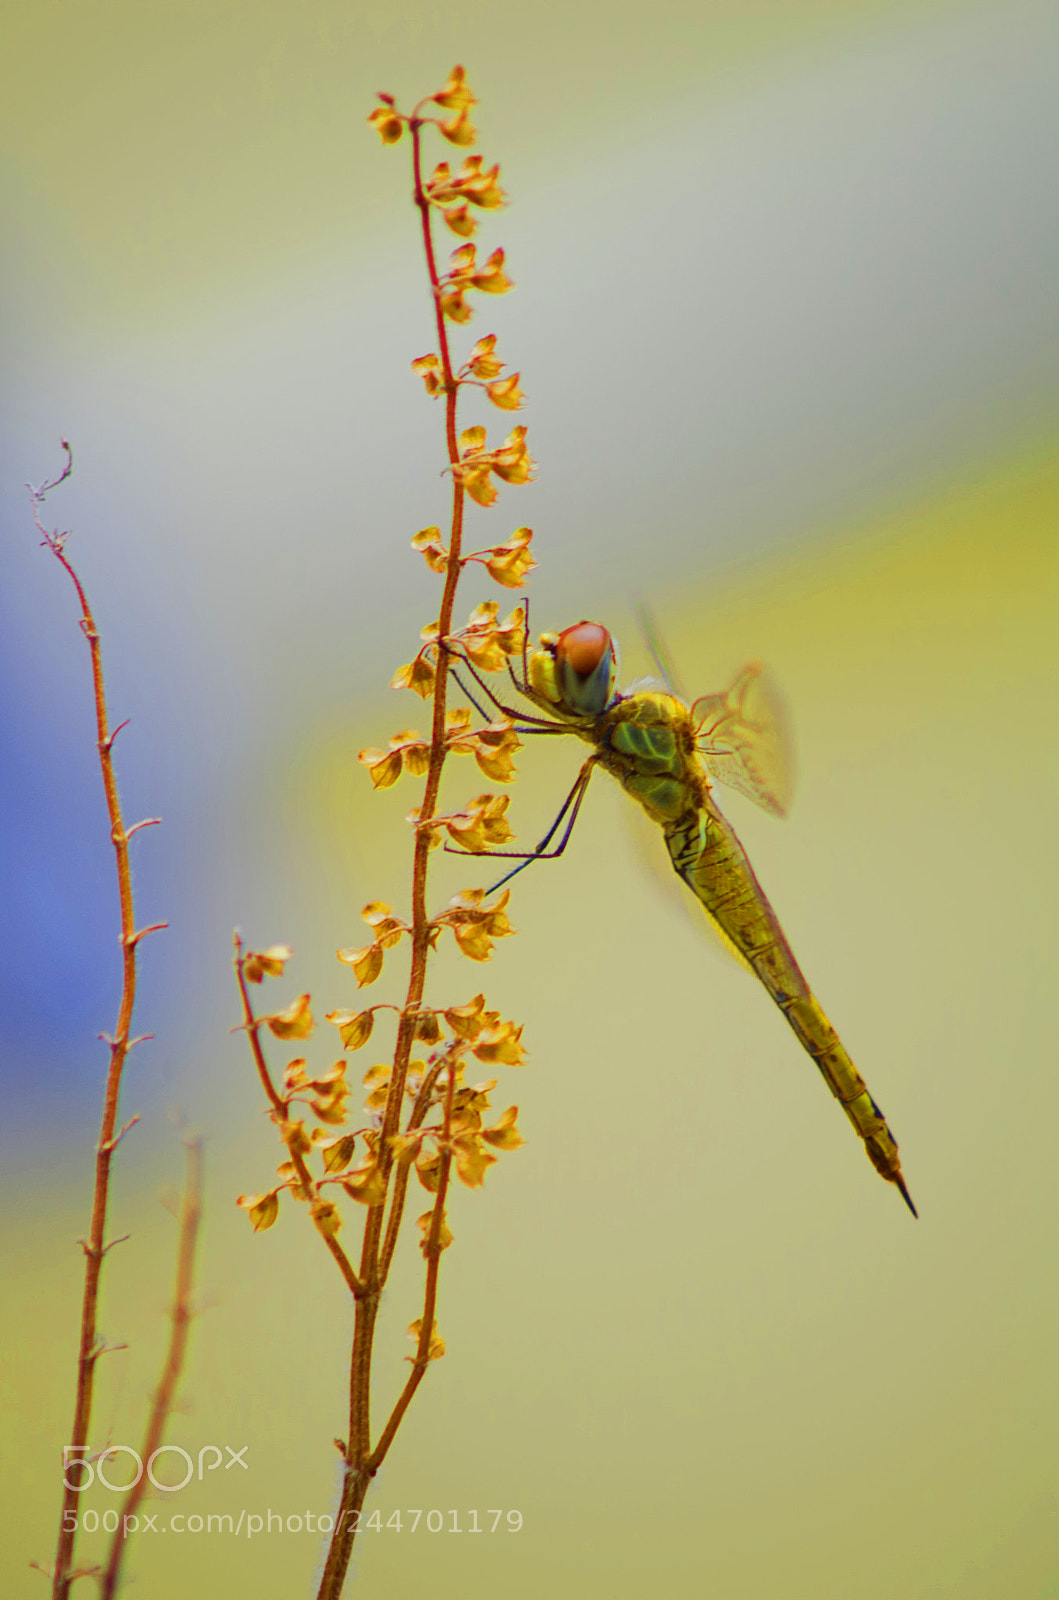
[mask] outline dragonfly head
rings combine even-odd
[[[607,629],[597,623],[584,620],[558,634],[541,634],[541,651],[535,652],[530,661],[530,681],[536,691],[563,713],[575,716],[598,716],[612,703],[617,672],[617,657],[614,642]]]

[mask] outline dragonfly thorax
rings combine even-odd
[[[541,649],[530,658],[529,673],[531,687],[560,713],[576,717],[597,717],[612,703],[617,672],[617,657],[614,642],[608,630],[598,623],[583,620],[558,634],[542,634]]]

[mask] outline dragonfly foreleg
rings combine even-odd
[[[527,593],[525,600],[525,609],[522,651],[523,678],[521,686],[516,679],[509,659],[507,664],[509,674],[520,693],[527,694],[529,686],[529,651],[530,629],[530,597]]]
[[[450,665],[449,672],[458,687],[477,713],[486,721],[492,721],[492,713],[485,710],[479,702],[466,686],[455,667]]]
[[[521,680],[517,677],[509,657],[506,662],[507,670],[513,685],[520,694],[528,696],[530,693],[527,648],[524,640],[523,651],[523,676]]]
[[[518,727],[520,732],[541,731],[570,733],[568,725],[550,719],[540,718],[514,707],[509,706],[500,700],[471,662],[465,656],[459,658],[462,667],[472,678],[482,693],[501,714],[517,723],[534,725]],[[482,716],[486,715],[464,686],[458,676],[457,682],[465,694]],[[450,658],[456,656],[456,652],[448,650]],[[449,667],[454,674],[456,669]]]
[[[583,765],[573,786],[551,826],[534,850],[530,852],[486,851],[468,851],[446,844],[444,848],[452,853],[519,860],[519,864],[485,892],[490,895],[535,861],[546,859],[556,859],[563,854],[573,830],[590,778],[597,757],[591,755]],[[566,825],[558,845],[552,850],[547,849],[565,819]]]
[[[484,708],[466,686],[455,667],[450,666],[450,674],[463,694],[480,716],[487,721],[491,720],[493,713]],[[563,724],[551,724],[536,726],[530,726],[521,721],[513,723],[513,731],[519,734],[569,733],[569,729]],[[509,714],[498,702],[494,702],[497,709]],[[524,715],[520,711],[511,713],[521,719]]]

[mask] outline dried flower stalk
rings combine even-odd
[[[365,1074],[367,1123],[332,1139],[326,1130],[347,1122],[346,1061],[318,1074],[300,1057],[288,1063],[280,1085],[266,1061],[261,1030],[283,1040],[307,1040],[314,1029],[309,994],[273,1014],[256,1015],[248,986],[281,975],[291,950],[280,944],[256,953],[235,938],[235,968],[254,1065],[286,1152],[275,1188],[239,1198],[257,1232],[275,1224],[283,1191],[306,1206],[354,1301],[347,1437],[338,1443],[346,1469],[317,1600],[338,1600],[350,1560],[359,1510],[429,1364],[445,1354],[436,1319],[440,1257],[453,1241],[445,1212],[453,1173],[466,1187],[479,1188],[497,1153],[521,1145],[512,1106],[491,1126],[482,1125],[495,1079],[477,1086],[463,1082],[465,1061],[518,1066],[525,1058],[520,1026],[487,1009],[484,994],[458,1005],[428,1006],[424,1002],[429,956],[446,928],[469,960],[488,961],[495,940],[513,932],[506,914],[507,891],[490,902],[481,889],[464,890],[432,917],[427,904],[429,855],[447,833],[452,846],[470,854],[511,840],[506,797],[483,793],[448,815],[437,809],[443,769],[449,755],[470,754],[487,779],[511,783],[519,736],[507,717],[475,725],[471,710],[446,706],[451,663],[462,659],[478,674],[498,671],[524,652],[526,620],[521,606],[501,622],[497,601],[479,605],[462,628],[454,624],[456,595],[463,568],[477,562],[503,588],[519,588],[535,564],[529,550],[533,531],[522,526],[501,543],[463,555],[466,502],[493,507],[500,483],[526,484],[536,471],[520,425],[492,449],[480,424],[456,431],[459,391],[475,387],[502,412],[521,408],[519,374],[504,376],[494,334],[478,340],[461,366],[453,362],[449,328],[471,319],[471,293],[501,294],[511,288],[501,248],[479,264],[474,244],[462,243],[441,271],[432,231],[437,216],[463,241],[476,233],[474,210],[491,211],[505,203],[497,166],[484,170],[482,156],[467,156],[455,174],[444,161],[424,177],[422,143],[428,126],[460,148],[475,142],[469,109],[476,102],[458,66],[441,89],[404,114],[387,94],[369,120],[387,145],[410,135],[414,191],[435,315],[438,348],[411,363],[430,397],[444,399],[444,428],[452,497],[447,544],[438,526],[421,529],[411,542],[444,584],[437,619],[422,630],[418,654],[395,673],[391,686],[433,701],[430,737],[406,729],[360,756],[376,788],[390,787],[404,773],[425,779],[421,801],[409,818],[414,831],[410,918],[402,920],[385,901],[371,902],[361,913],[372,934],[369,944],[336,952],[362,988],[379,978],[387,952],[408,939],[411,960],[404,1004],[328,1013],[347,1052],[364,1047],[382,1010],[398,1012],[391,1060]],[[369,1407],[376,1318],[398,1241],[412,1173],[433,1199],[418,1222],[425,1265],[421,1311],[408,1330],[416,1343],[407,1380],[374,1439]],[[339,1241],[342,1193],[366,1208],[356,1264]],[[294,1107],[306,1103],[317,1123],[309,1133]],[[426,115],[431,106],[451,115]]]

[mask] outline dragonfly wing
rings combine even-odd
[[[649,604],[641,598],[635,608],[638,625],[656,670],[670,693],[688,705],[688,698],[677,674],[669,651],[656,618]]]
[[[794,750],[790,715],[783,695],[760,663],[754,661],[743,668],[726,691],[697,699],[691,709],[697,725],[699,754],[710,775],[743,794],[774,815],[786,815],[794,787]]]

